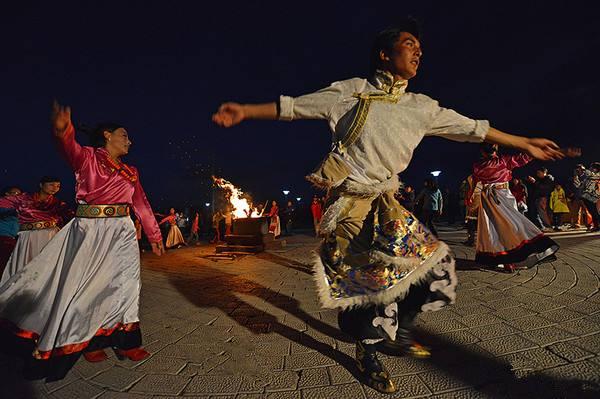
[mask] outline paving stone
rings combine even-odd
[[[77,372],[82,378],[88,379],[112,367],[115,365],[113,361],[108,360],[101,362],[94,362],[94,363],[86,361],[82,357],[76,364],[73,370]]]
[[[578,338],[572,341],[573,345],[574,345],[588,351],[596,354],[600,354],[600,334],[595,334],[588,336]]]
[[[130,392],[139,393],[175,395],[181,392],[191,379],[191,377],[174,375],[161,375],[151,374],[153,375],[148,375],[143,378],[130,389]]]
[[[126,392],[105,391],[101,396],[96,399],[143,399],[154,398],[155,396],[153,395],[135,394],[136,393]]]
[[[566,322],[559,323],[559,327],[563,330],[567,331],[575,335],[582,336],[586,335],[593,334],[600,332],[600,324],[592,321],[586,318],[581,319],[577,319]]]
[[[588,361],[579,362],[544,370],[539,373],[542,375],[562,380],[580,380],[584,379],[591,382],[598,383],[600,382],[600,367],[593,363]]]
[[[487,302],[486,305],[496,310],[498,310],[516,307],[517,307],[523,304],[516,298],[512,297],[505,297],[499,300]]]
[[[468,327],[456,320],[443,320],[435,323],[425,324],[422,328],[428,332],[435,334],[445,333],[446,332],[460,330],[465,329]]]
[[[452,311],[457,314],[461,316],[471,316],[480,314],[485,313],[489,313],[494,310],[490,308],[481,304],[459,304],[461,305],[456,305],[452,307]],[[460,301],[460,295],[459,298]]]
[[[554,326],[551,326],[526,332],[521,333],[521,336],[527,339],[536,343],[541,346],[546,346],[557,342],[566,341],[570,339],[575,338],[575,336]]]
[[[468,330],[469,333],[482,340],[485,340],[504,336],[513,334],[519,331],[515,328],[505,323],[499,323],[495,324],[477,327],[472,328]]]
[[[87,382],[89,381],[77,380],[53,392],[51,395],[52,398],[71,399],[92,398],[100,395],[103,391],[102,389]]]
[[[585,317],[586,315],[574,311],[567,308],[559,309],[542,313],[540,315],[545,318],[557,322],[562,322],[574,319]]]
[[[343,398],[353,398],[360,399],[365,398],[365,394],[360,384],[356,383],[348,384],[325,387],[310,388],[302,390],[302,399],[320,399]],[[370,389],[372,388],[365,387],[365,389]]]
[[[538,293],[532,292],[523,295],[519,295],[517,298],[520,302],[527,303],[527,304],[534,303],[545,302],[549,297]]]
[[[301,392],[299,391],[289,391],[285,392],[279,392],[267,393],[266,395],[266,399],[301,399]]]
[[[346,368],[340,365],[335,365],[327,368],[331,383],[333,385],[345,384],[357,381],[351,372]],[[391,370],[387,369],[390,373],[391,375]]]
[[[298,372],[291,371],[287,370],[284,370],[279,372],[273,373],[269,383],[266,387],[267,392],[279,391],[292,390],[297,388],[299,379],[299,375]]]
[[[566,306],[569,305],[576,306],[576,304],[585,301],[586,298],[582,296],[576,295],[573,294],[569,292],[570,293],[565,293],[554,297],[551,299],[555,302],[562,304]]]
[[[476,336],[469,332],[471,330],[462,330],[458,331],[448,332],[443,334],[443,338],[448,342],[457,345],[468,345],[480,341],[480,338]]]
[[[115,390],[122,391],[127,389],[144,376],[143,373],[119,367],[113,367],[93,378],[91,381],[99,385],[111,388]]]
[[[306,388],[329,385],[329,375],[326,368],[317,368],[313,369],[308,369],[300,371],[300,378],[298,384],[299,389]]]
[[[328,366],[334,365],[336,363],[334,360],[327,356],[317,352],[310,352],[308,353],[294,354],[286,356],[285,367],[287,369],[294,370],[298,370],[317,367]]]
[[[48,382],[44,382],[44,387],[47,392],[51,393],[75,381],[80,380],[80,374],[76,373],[68,373],[64,379],[56,381]],[[13,379],[20,378],[22,377],[19,375],[14,375]],[[26,381],[27,380],[22,380],[28,385]],[[9,370],[11,372],[14,370]],[[9,377],[11,377],[10,373]]]
[[[593,357],[596,355],[578,347],[572,342],[566,341],[568,342],[561,342],[551,345],[546,348],[551,351],[555,354],[571,362],[575,362],[589,358]]]
[[[493,339],[474,344],[497,356],[503,355],[524,350],[535,348],[538,345],[516,334]]]
[[[418,375],[422,381],[426,384],[430,391],[434,393],[437,393],[469,387],[469,383],[460,379],[455,378],[454,374],[450,374],[447,370],[436,370],[429,372],[425,372]]]
[[[568,363],[563,358],[550,351],[543,348],[535,348],[537,349],[528,350],[507,355],[500,357],[501,360],[510,364],[513,369],[520,369],[535,370],[558,366]]]
[[[417,397],[429,396],[431,392],[422,380],[416,375],[411,375],[407,376],[392,378],[397,390],[394,394],[383,394],[369,388],[365,388],[365,394],[368,399],[400,398]]]
[[[463,317],[459,319],[461,323],[469,327],[475,327],[493,324],[500,323],[504,320],[491,313],[486,313],[482,314],[468,315]]]
[[[224,375],[198,375],[193,378],[184,390],[184,395],[193,394],[236,394],[242,382],[242,377],[238,376]]]
[[[550,299],[546,299],[539,302],[531,302],[521,305],[523,307],[531,310],[535,312],[544,312],[553,310],[561,308],[564,308],[564,305],[554,302]]]
[[[489,396],[473,388],[467,388],[469,389],[458,390],[442,394],[433,395],[428,397],[430,399],[493,399],[498,399],[498,397]]]
[[[528,331],[537,329],[549,326],[555,324],[555,322],[536,315],[528,316],[508,321],[506,323],[522,331]]]
[[[494,312],[493,314],[505,320],[512,320],[518,318],[533,315],[537,313],[529,309],[525,308],[518,306],[520,307],[515,307],[503,309]]]
[[[573,304],[567,306],[568,309],[573,310],[577,312],[589,315],[600,312],[600,305],[591,301],[583,301],[585,302],[581,302]]]
[[[181,359],[177,358],[173,358],[153,356],[134,370],[138,371],[153,374],[159,373],[172,374],[176,374],[182,370],[186,365],[188,361]]]

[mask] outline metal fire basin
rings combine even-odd
[[[268,233],[268,220],[265,216],[258,218],[242,218],[234,219],[233,224],[233,234],[224,236],[226,245],[218,246],[217,253],[228,252],[243,252],[256,253],[264,251],[265,244],[273,240],[272,235]]]

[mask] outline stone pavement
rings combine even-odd
[[[49,383],[24,381],[20,376],[20,364],[17,359],[0,356],[0,398],[160,398],[175,397],[235,399],[258,398],[413,398],[521,398],[600,397],[600,254],[599,237],[580,233],[560,233],[556,238],[562,246],[556,261],[514,274],[504,274],[480,269],[472,262],[474,250],[460,245],[465,232],[442,229],[442,236],[455,251],[460,282],[457,304],[439,312],[422,314],[418,321],[420,339],[434,349],[433,358],[421,360],[405,357],[381,356],[400,390],[395,395],[382,395],[358,382],[354,374],[352,343],[336,329],[336,311],[319,309],[309,269],[310,251],[317,241],[307,236],[294,236],[282,250],[235,259],[214,261],[204,257],[215,252],[212,247],[192,247],[171,251],[162,259],[147,253],[143,255],[141,317],[145,346],[153,355],[143,362],[118,361],[111,352],[109,361],[92,364],[81,359],[63,380]]]

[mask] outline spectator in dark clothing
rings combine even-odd
[[[434,219],[442,214],[443,208],[443,200],[442,195],[437,186],[437,184],[433,179],[429,178],[425,180],[425,188],[418,194],[416,201],[418,203],[422,203],[422,221],[429,229],[436,237],[438,234],[434,224]]]
[[[536,216],[535,222],[541,230],[548,229],[552,227],[552,223],[548,209],[548,203],[550,195],[554,188],[555,183],[552,175],[548,174],[548,170],[543,167],[536,171],[536,177],[534,178],[530,176],[528,179],[533,185],[533,190],[532,194],[535,205],[537,215]]]
[[[292,201],[288,201],[286,207],[282,211],[282,216],[281,216],[283,224],[284,233],[283,235],[292,235],[292,230],[294,218],[295,210]]]

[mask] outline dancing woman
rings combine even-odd
[[[12,208],[16,211],[19,222],[19,231],[16,245],[0,281],[1,285],[39,254],[45,246],[59,231],[59,227],[63,225],[73,217],[73,213],[64,202],[55,197],[60,189],[60,178],[45,176],[40,179],[38,191],[32,194],[26,193],[0,198],[0,208]]]
[[[143,227],[155,254],[160,255],[164,252],[160,231],[141,184],[137,169],[124,163],[120,158],[128,153],[131,142],[125,129],[120,125],[102,125],[93,131],[94,148],[81,146],[76,140],[69,107],[62,107],[55,103],[52,118],[54,136],[76,176],[76,217],[61,230],[39,255],[0,287],[0,324],[19,337],[31,340],[34,345],[33,355],[35,359],[26,370],[31,378],[43,378],[45,373],[52,373],[52,378],[62,378],[82,352],[86,352],[86,360],[99,362],[107,357],[102,348],[112,346],[118,357],[137,361],[145,358],[150,354],[142,349],[139,322],[140,260],[134,224],[129,216],[130,208],[135,212]]]
[[[482,159],[473,165],[473,177],[476,182],[481,182],[482,188],[479,200],[477,225],[476,262],[495,267],[505,272],[514,272],[517,263],[524,262],[523,266],[530,267],[547,257],[553,254],[558,250],[558,246],[553,240],[546,236],[525,216],[518,209],[516,200],[509,188],[509,183],[512,178],[512,170],[525,165],[533,159],[528,154],[507,155],[498,156],[498,145],[485,144],[481,146]]]
[[[159,225],[162,225],[164,223],[169,223],[170,226],[166,241],[166,248],[169,249],[175,247],[180,247],[181,245],[185,245],[185,241],[181,232],[181,231],[177,225],[177,215],[174,208],[171,208],[169,215],[165,217],[160,221]]]
[[[356,339],[356,361],[366,384],[381,392],[390,393],[396,390],[390,376],[377,357],[377,349],[394,350],[396,354],[428,355],[428,351],[414,342],[410,332],[414,318],[419,311],[436,310],[454,301],[457,282],[453,259],[447,245],[437,239],[408,211],[399,204],[394,195],[399,185],[396,176],[408,166],[414,150],[424,136],[440,136],[457,141],[476,142],[486,141],[517,148],[537,158],[548,160],[563,157],[556,144],[547,139],[533,139],[507,134],[490,127],[487,121],[467,118],[449,109],[440,107],[436,101],[424,95],[406,92],[408,80],[416,75],[422,54],[416,23],[410,21],[377,34],[372,50],[372,73],[368,79],[355,78],[337,82],[317,92],[297,97],[280,96],[280,101],[262,104],[223,103],[213,117],[213,121],[224,127],[234,126],[247,119],[287,120],[320,119],[327,121],[334,134],[334,149],[308,180],[329,190],[325,213],[319,227],[323,240],[314,267],[318,293],[323,307],[340,309],[338,320],[341,330]]]

